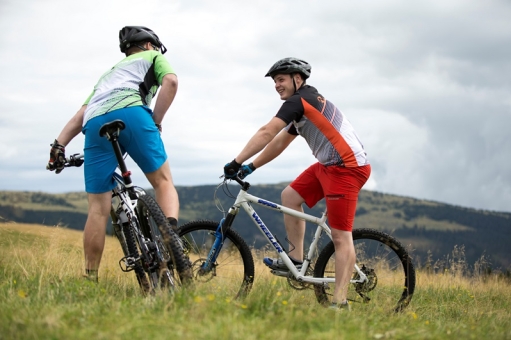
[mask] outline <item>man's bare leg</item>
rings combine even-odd
[[[173,183],[168,159],[159,169],[151,173],[145,174],[155,191],[156,200],[166,217],[170,217],[178,219],[179,211],[179,200],[177,191]]]
[[[304,220],[285,214],[284,215],[284,222],[287,235],[290,245],[289,244],[290,250],[287,254],[297,261],[303,261],[303,248],[305,231],[306,225]],[[302,204],[304,203],[304,199],[300,196],[298,192],[288,185],[283,191],[281,195],[282,205],[297,211],[303,212]]]
[[[94,279],[94,274],[97,281],[97,274],[104,248],[107,222],[110,215],[111,199],[111,193],[109,192],[99,194],[88,194],[88,200],[89,206],[88,211],[88,215],[83,234],[83,240],[86,272],[92,276],[89,278]]]
[[[347,296],[347,290],[353,271],[356,259],[356,256],[351,232],[336,229],[332,229],[332,237],[335,248],[335,287],[333,297],[333,302],[338,303],[345,303]]]

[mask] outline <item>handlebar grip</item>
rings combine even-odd
[[[76,167],[80,167],[84,162],[84,155],[82,154],[74,154],[67,158],[66,160],[65,167],[72,167],[72,166]]]
[[[235,181],[238,183],[238,184],[244,188],[247,187],[247,188],[251,185],[248,182],[244,181],[241,179],[240,179],[238,175],[236,176],[235,177],[231,179]]]
[[[226,178],[225,175],[223,175],[219,177],[221,178],[224,177],[224,181],[223,182],[224,184],[229,180],[235,181],[246,190],[250,187],[250,183],[242,180],[237,174],[235,177],[230,178]]]

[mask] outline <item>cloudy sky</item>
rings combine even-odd
[[[311,0],[278,1],[272,0],[245,1],[231,0],[135,1],[127,0],[74,2],[66,0],[0,0],[0,190],[63,192],[83,190],[83,169],[67,169],[58,176],[45,170],[51,143],[92,90],[99,76],[124,57],[118,49],[118,30],[125,25],[143,25],[155,30],[168,49],[167,57],[179,77],[178,94],[163,123],[163,136],[176,185],[217,184],[224,164],[234,158],[256,130],[271,119],[281,105],[271,79],[263,77],[272,64],[280,58],[294,56],[307,60],[312,66],[311,84],[343,111],[355,127],[366,148],[374,171],[365,189],[476,208],[511,212],[511,1],[435,0],[424,2],[388,0],[373,1]],[[305,142],[298,137],[282,156],[250,176],[251,183],[274,183],[291,180],[315,160]],[[67,153],[82,152],[83,136],[79,134],[66,149]],[[149,186],[139,171],[133,171],[135,184]]]

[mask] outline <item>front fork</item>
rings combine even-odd
[[[216,261],[221,250],[224,242],[224,235],[231,226],[240,208],[231,207],[228,212],[226,217],[221,219],[216,230],[213,235],[215,239],[211,248],[205,260],[200,267],[199,274],[204,274],[210,272],[215,266]]]

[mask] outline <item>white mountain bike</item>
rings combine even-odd
[[[289,270],[271,270],[274,275],[286,277],[291,287],[299,290],[309,288],[314,289],[317,301],[326,306],[330,305],[335,283],[335,255],[330,229],[326,223],[327,218],[326,211],[319,217],[300,212],[249,194],[250,184],[237,177],[232,179],[242,186],[234,203],[220,223],[207,220],[198,220],[187,223],[181,227],[179,233],[183,241],[186,253],[193,264],[194,285],[211,285],[211,290],[226,289],[235,297],[242,297],[249,293],[254,279],[254,262],[251,250],[243,238],[232,227],[240,208],[246,212],[269,245],[274,249],[285,264]],[[391,308],[395,311],[400,311],[408,305],[414,292],[415,284],[415,272],[411,259],[403,245],[391,236],[381,231],[366,228],[352,230],[357,259],[348,290],[348,301],[355,303],[370,303],[378,305],[385,309]],[[280,243],[254,209],[252,203],[275,211],[297,217],[318,226],[300,269],[295,266]],[[319,241],[324,234],[328,237],[326,246],[319,252]],[[227,180],[222,185],[227,186]]]

